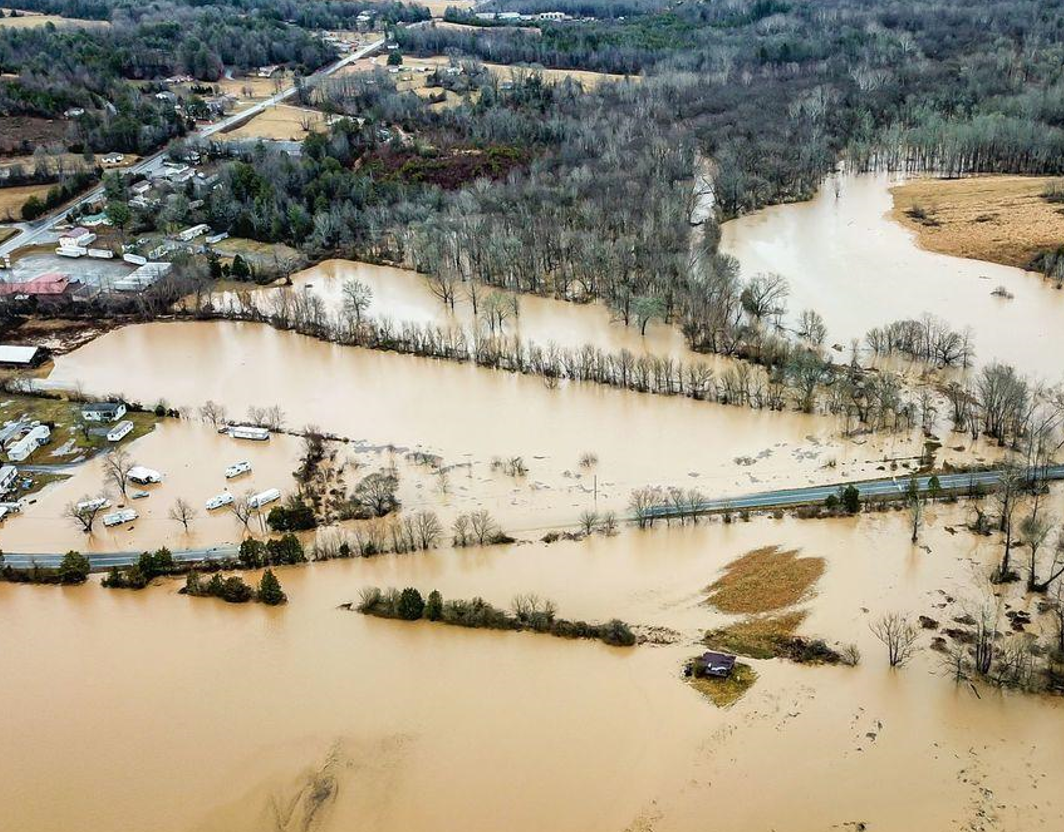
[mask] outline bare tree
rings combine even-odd
[[[659,489],[651,487],[644,487],[632,490],[629,500],[629,507],[633,514],[633,518],[640,528],[645,528],[653,524],[654,516],[654,508],[660,505],[662,501],[662,495]]]
[[[225,424],[227,414],[225,406],[208,399],[199,409],[200,418],[204,421],[210,423],[213,427],[217,428],[219,424]]]
[[[753,318],[760,321],[768,318],[779,319],[786,311],[786,301],[789,294],[789,287],[785,278],[777,273],[757,274],[749,281],[740,296],[743,309]]]
[[[906,663],[917,650],[917,632],[914,626],[899,613],[887,613],[870,625],[871,632],[888,648],[888,659],[891,667],[897,667]]]
[[[1013,462],[1009,462],[1001,471],[994,494],[994,500],[999,510],[999,529],[1004,535],[1004,550],[1001,562],[995,571],[993,579],[996,583],[1010,580],[1012,576],[1011,563],[1011,553],[1014,542],[1014,517],[1028,483],[1028,478],[1025,470]]]
[[[482,545],[492,543],[499,536],[501,532],[498,526],[487,510],[481,510],[469,514],[469,520],[471,535],[475,542]]]
[[[592,510],[586,510],[580,514],[579,523],[580,530],[586,535],[592,534],[598,526],[600,521],[598,513]]]
[[[168,517],[173,520],[182,524],[184,530],[187,534],[189,530],[189,526],[197,515],[197,512],[189,502],[183,498],[179,497],[170,508],[168,513]]]
[[[102,492],[96,496],[84,495],[77,501],[67,504],[64,509],[64,516],[76,522],[86,534],[91,534],[95,522],[98,516],[109,504],[106,495]]]
[[[107,453],[103,460],[105,478],[115,486],[122,496],[126,496],[129,479],[129,472],[135,465],[129,453],[123,448],[117,448]]]
[[[366,312],[371,304],[373,296],[372,289],[361,281],[353,278],[345,281],[342,288],[343,302],[344,311],[355,318],[356,325],[360,324],[362,314]]]
[[[911,541],[913,544],[917,543],[922,522],[923,516],[923,502],[916,476],[910,478],[906,494],[906,501],[910,515],[911,527]]]
[[[254,514],[255,510],[250,502],[251,492],[247,492],[241,496],[236,498],[229,505],[230,511],[243,526],[246,531],[248,529],[251,518]]]

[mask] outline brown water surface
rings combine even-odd
[[[889,188],[898,181],[886,175],[841,176],[837,198],[831,181],[809,202],[775,206],[723,224],[721,249],[739,258],[744,276],[775,271],[789,279],[791,323],[804,308],[820,311],[828,328],[828,342],[848,346],[852,338],[863,338],[869,329],[903,318],[918,318],[926,311],[944,319],[957,329],[972,328],[978,364],[997,360],[1011,363],[1023,372],[1056,383],[1064,376],[1054,343],[1064,324],[1064,295],[1035,274],[1002,265],[953,257],[919,249],[912,233],[890,219],[892,201]],[[1015,296],[1011,301],[990,295],[1000,284]]]

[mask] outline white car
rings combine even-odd
[[[211,511],[231,504],[234,502],[234,498],[232,494],[228,492],[224,492],[207,500],[206,505],[206,510]]]
[[[251,463],[247,461],[241,461],[229,466],[225,470],[225,475],[226,479],[231,479],[250,472],[252,469]]]
[[[104,516],[103,520],[104,526],[111,526],[120,525],[137,519],[139,515],[134,509],[123,509]]]

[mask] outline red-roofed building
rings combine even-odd
[[[66,293],[71,284],[69,275],[58,272],[45,272],[25,282],[6,282],[0,283],[0,295],[60,295]]]

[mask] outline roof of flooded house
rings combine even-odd
[[[82,410],[87,411],[94,412],[98,411],[103,412],[112,412],[123,406],[121,402],[90,402],[82,405]]]
[[[708,651],[703,654],[702,659],[707,666],[721,666],[729,669],[733,667],[737,658],[734,655],[721,653],[713,651]]]
[[[36,346],[0,345],[0,363],[14,364],[31,363],[36,356],[40,348]]]

